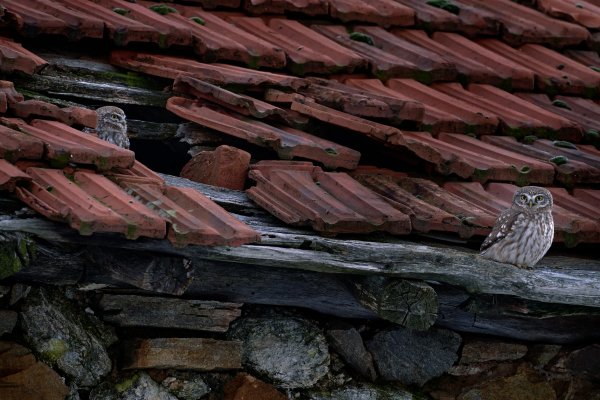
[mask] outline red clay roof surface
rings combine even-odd
[[[452,0],[443,4],[414,0],[307,0],[217,1],[161,3],[118,0],[5,0],[0,20],[14,37],[44,37],[55,34],[73,40],[103,38],[113,43],[110,61],[114,66],[172,80],[174,93],[165,106],[174,114],[211,130],[272,150],[282,160],[301,159],[309,162],[263,160],[251,167],[249,197],[286,223],[311,226],[315,231],[360,233],[381,230],[400,235],[412,232],[451,232],[464,238],[488,233],[498,213],[508,206],[516,186],[534,184],[549,187],[555,198],[556,241],[571,245],[600,242],[600,218],[597,205],[600,194],[600,58],[598,54],[600,10],[594,2],[539,0],[532,7],[507,0]],[[189,203],[203,204],[206,213],[216,212],[193,192],[165,187],[161,179],[134,162],[133,153],[101,144],[92,136],[78,132],[77,127],[95,125],[94,115],[79,108],[63,108],[25,99],[7,82],[0,82],[0,156],[0,189],[17,191],[20,198],[50,218],[66,220],[81,232],[104,231],[103,218],[113,218],[110,226],[130,237],[166,235],[177,244],[239,244],[255,239],[257,234],[219,214],[219,226],[203,226],[201,212],[183,215]],[[97,223],[91,224],[67,202],[59,209],[48,204],[64,190],[80,197],[99,186],[106,175],[147,205],[159,200],[152,224],[130,231],[130,215],[141,211],[118,208],[117,204],[125,193],[115,189],[114,204],[95,208]],[[0,74],[38,74],[48,63],[9,37],[0,38]],[[360,152],[371,154],[369,162],[395,166],[396,171],[364,167]],[[43,159],[47,167],[14,168],[11,163]],[[82,163],[88,169],[62,172],[47,166],[62,167]],[[161,231],[157,220],[169,222],[169,231]],[[372,157],[379,151],[386,160]]]

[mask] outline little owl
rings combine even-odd
[[[120,147],[128,149],[130,144],[127,134],[127,125],[125,113],[122,109],[112,106],[105,106],[97,109],[98,119],[97,125],[95,131],[98,137],[101,139],[114,144]]]
[[[517,190],[514,195],[511,207],[500,214],[492,231],[482,244],[480,253],[483,257],[500,262],[513,264],[519,267],[532,268],[546,253],[552,244],[554,233],[554,224],[552,214],[553,199],[551,194],[547,189],[535,186],[527,186]]]

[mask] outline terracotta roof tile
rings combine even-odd
[[[0,72],[11,73],[9,72],[19,71],[28,74],[33,74],[40,71],[43,67],[47,65],[47,62],[33,53],[25,49],[19,44],[8,38],[0,37]]]
[[[398,211],[373,192],[365,187],[345,173],[335,173],[325,172],[309,163],[259,162],[252,167],[250,175],[258,184],[246,191],[249,197],[277,217],[289,224],[305,226],[310,224],[316,231],[334,233],[361,233],[381,230],[396,234],[405,234],[410,232],[410,220],[408,216]]]
[[[357,164],[360,157],[358,152],[332,142],[289,128],[282,129],[257,121],[248,119],[242,120],[239,116],[231,115],[211,109],[206,106],[190,100],[178,97],[172,97],[167,103],[167,108],[181,117],[226,134],[241,138],[259,146],[273,148],[281,158],[301,157],[318,161],[330,168],[354,168]]]
[[[13,104],[9,107],[17,117],[22,118],[47,117],[54,119],[69,125],[77,125],[86,126],[91,128],[95,128],[97,123],[97,113],[93,110],[88,109],[81,107],[69,107],[61,108],[55,105],[39,100],[26,100]]]
[[[302,102],[296,101],[291,102],[291,109],[300,113],[330,124],[351,130],[380,141],[392,144],[404,144],[404,140],[402,136],[402,132],[397,128],[368,120],[318,104],[307,100]]]
[[[449,132],[465,133],[467,130],[467,123],[458,116],[443,111],[438,108],[425,103],[421,103],[424,108],[424,113],[422,119],[421,129],[423,129],[434,133],[438,133],[442,131]],[[415,100],[405,95],[400,91],[396,91],[386,86],[379,79],[348,79],[345,83],[375,94],[387,96],[401,100],[408,101]]]
[[[599,122],[600,116],[600,105],[591,100],[573,97],[556,96],[556,100],[562,101],[568,108],[561,107],[554,105],[548,96],[544,94],[526,93],[516,93],[515,95],[532,103],[553,113],[560,115],[577,123],[585,130],[600,128]]]
[[[529,69],[499,54],[485,48],[459,34],[443,32],[435,32],[430,40],[425,40],[421,30],[419,39],[422,43],[455,63],[460,74],[465,76],[465,80],[476,83],[485,83],[510,89],[527,90],[534,90],[534,73]],[[417,36],[415,31],[410,37]]]
[[[39,34],[48,34],[65,36],[70,39],[93,38],[102,38],[104,33],[104,24],[102,20],[92,17],[88,13],[69,8],[55,1],[49,0],[41,0],[31,3],[15,0],[4,0],[3,4],[9,11],[18,15],[18,26],[20,33],[26,36],[35,36]]]
[[[576,45],[586,40],[589,36],[589,32],[581,26],[551,18],[538,11],[509,0],[459,0],[455,3],[470,5],[480,9],[490,11],[502,25],[502,38],[513,45],[528,43],[541,43],[556,46],[563,46]]]
[[[15,187],[17,183],[31,181],[31,177],[4,159],[0,159],[0,190],[14,191]]]
[[[564,155],[570,160],[578,161],[600,169],[600,152],[591,146],[580,145],[576,146],[570,145],[574,148],[564,147],[562,143],[558,141],[540,140],[534,140],[533,146],[549,153],[553,156]]]
[[[143,164],[136,160],[131,168],[117,168],[112,171],[116,171],[119,178],[123,180],[127,180],[127,177],[133,177],[142,178],[145,183],[158,185],[159,186],[164,186],[165,182],[163,178],[158,174],[147,167]],[[110,176],[114,176],[115,172],[107,174]]]
[[[357,53],[369,61],[372,73],[379,78],[384,80],[395,77],[413,77],[419,74],[419,68],[409,60],[399,55],[381,49],[375,46],[359,41],[352,39],[345,26],[339,25],[312,25],[313,29]]]
[[[428,105],[432,108],[447,115],[451,115],[459,118],[467,124],[466,132],[474,132],[478,134],[492,133],[496,131],[499,121],[495,113],[487,111],[478,105],[473,105],[460,99],[419,83],[413,80],[403,79],[394,79],[387,82],[387,86],[397,92]],[[430,120],[434,125],[436,120],[442,116],[442,122],[448,119],[444,114],[440,116],[430,112]]]
[[[329,11],[329,2],[321,0],[254,0],[250,1],[244,1],[244,8],[251,13],[256,14],[260,14],[264,13],[269,14],[281,14],[290,12],[313,16],[318,15],[327,15]]]
[[[456,66],[450,61],[443,57],[432,49],[431,46],[422,46],[418,43],[409,39],[401,34],[403,32],[421,32],[426,36],[423,31],[418,31],[401,29],[397,29],[395,35],[387,31],[380,27],[368,26],[356,26],[353,31],[363,33],[369,35],[373,41],[375,46],[391,54],[400,54],[401,58],[414,65],[415,73],[410,77],[425,83],[429,83],[433,81],[442,81],[455,80],[457,73]]]
[[[296,88],[307,84],[302,78],[286,75],[248,69],[231,65],[202,63],[188,58],[136,52],[124,50],[116,50],[111,53],[111,64],[136,71],[171,79],[175,79],[179,74],[188,74],[211,83],[222,86],[231,85],[249,87],[271,86],[287,88]]]
[[[313,73],[351,72],[356,69],[365,67],[368,63],[365,59],[354,52],[321,35],[296,21],[277,18],[269,20],[268,25],[260,18],[238,17],[229,17],[228,20],[237,26],[273,44],[282,48],[285,52],[289,61],[288,66],[295,75],[303,75]]]
[[[457,15],[431,5],[421,0],[398,0],[401,3],[409,6],[415,10],[417,25],[428,30],[451,31],[463,32],[472,35],[480,34],[485,35],[497,35],[500,30],[500,24],[492,12],[468,5],[455,2],[452,3],[459,7],[460,11]]]
[[[565,54],[574,60],[584,65],[591,67],[600,67],[600,57],[596,51],[580,50],[567,50],[563,52]]]
[[[548,183],[552,182],[553,174],[551,168],[530,158],[522,158],[518,155],[510,152],[505,153],[494,146],[490,146],[476,139],[459,134],[449,134],[441,133],[438,139],[432,137],[426,132],[408,132],[404,131],[403,135],[406,142],[406,146],[422,159],[431,162],[439,173],[446,175],[455,174],[463,178],[469,178],[476,181],[485,182],[492,180],[509,181],[513,182]]]
[[[589,2],[584,0],[538,0],[536,3],[538,9],[544,12],[551,17],[558,18],[577,23],[589,29],[596,29],[600,28],[600,8],[593,1]]]
[[[554,165],[556,174],[555,179],[559,182],[568,186],[572,186],[578,183],[596,183],[600,182],[600,170],[588,164],[575,160],[568,160],[567,162],[559,165]],[[534,158],[544,161],[548,161],[556,155],[563,155],[558,147],[552,153],[540,148],[530,145],[517,142],[515,138],[504,136],[483,136],[482,141],[493,144],[496,146]]]
[[[185,246],[191,244],[213,246],[236,246],[260,240],[260,234],[237,219],[204,195],[193,189],[167,186],[163,192],[159,186],[126,182],[122,184],[126,189],[130,193],[160,214],[165,219],[169,222],[168,238],[176,246]]]
[[[187,0],[184,2],[191,4],[196,4],[204,8],[209,9],[214,9],[219,7],[223,7],[236,9],[241,6],[241,0]],[[257,0],[253,0],[254,3]]]
[[[197,53],[202,55],[204,59],[213,61],[218,60],[226,60],[244,63],[253,67],[283,68],[286,64],[286,56],[282,48],[268,40],[261,39],[253,32],[246,31],[221,18],[214,13],[204,11],[198,7],[175,5],[176,9],[181,13],[171,13],[164,16],[168,19],[185,25],[191,32],[194,39],[194,47]]]
[[[14,123],[22,131],[44,142],[45,152],[44,157],[57,165],[63,166],[69,163],[92,164],[98,168],[106,170],[115,167],[130,167],[134,161],[134,155],[132,151],[124,149],[99,139],[93,135],[82,132],[56,121],[34,120],[29,124],[17,119],[7,119],[9,123]]]
[[[502,127],[505,133],[520,135],[524,136],[530,132],[547,136],[553,136],[567,140],[580,140],[582,134],[580,126],[565,118],[550,112],[498,88],[488,85],[470,84],[467,91],[460,84],[454,83],[434,84],[432,88],[468,103],[489,113],[496,114],[502,123]]]
[[[0,158],[5,159],[9,161],[14,162],[20,159],[26,159],[37,160],[42,158],[44,153],[44,143],[40,140],[34,137],[11,128],[11,123],[4,118],[0,120],[1,125],[0,126]]]
[[[414,24],[415,18],[415,13],[412,9],[393,0],[376,0],[364,1],[342,0],[328,0],[330,8],[330,15],[335,18],[338,18],[345,22],[354,21],[369,22],[385,26],[409,26]]]
[[[355,85],[349,85],[330,80],[315,78],[307,78],[308,85],[299,89],[298,92],[303,94],[313,99],[318,103],[356,116],[389,119],[397,122],[402,121],[410,121],[419,122],[423,119],[424,108],[421,103],[410,99],[402,99],[394,96],[390,96],[383,93],[375,93]]]
[[[600,203],[600,190],[586,189],[574,189],[573,192],[574,197],[587,203],[592,205]]]
[[[15,90],[13,82],[0,80],[0,113],[5,113],[10,105],[24,100],[24,96]]]
[[[600,73],[594,71],[587,66],[574,61],[570,58],[543,46],[532,44],[524,45],[517,50],[495,39],[480,39],[477,43],[533,71],[536,76],[536,88],[540,90],[555,93],[582,95],[598,95],[598,86],[600,82]]]
[[[132,239],[136,238],[141,235],[152,237],[163,237],[165,233],[165,224],[163,220],[145,208],[103,176],[85,173],[76,173],[70,180],[60,169],[28,168],[27,173],[34,179],[29,188],[19,186],[16,190],[18,197],[33,209],[51,219],[66,222],[73,228],[78,230],[81,235],[90,235],[96,232],[108,232],[121,233]]]

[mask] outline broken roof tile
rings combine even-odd
[[[243,4],[245,10],[252,14],[273,14],[296,13],[313,16],[318,15],[328,15],[329,9],[329,2],[321,0],[253,0],[251,1],[244,1]]]
[[[9,121],[3,118],[0,122],[0,158],[13,162],[22,159],[38,160],[42,158],[44,153],[44,143],[40,140],[32,136],[11,128]]]
[[[47,66],[47,62],[33,53],[25,49],[19,44],[8,38],[0,37],[0,72],[10,73],[15,71],[19,71],[26,74],[33,74],[40,71],[43,67]]]
[[[600,170],[588,164],[575,160],[569,160],[567,156],[567,162],[563,163],[553,164],[556,172],[555,179],[565,185],[570,186],[579,183],[596,183],[600,182]],[[552,153],[540,148],[518,142],[514,137],[485,135],[481,137],[482,141],[489,143],[502,148],[544,161],[549,161],[561,150],[558,148]],[[562,153],[557,155],[563,155]]]
[[[337,173],[325,172],[309,163],[259,162],[251,167],[250,177],[258,184],[246,191],[249,197],[277,217],[289,224],[304,226],[309,225],[319,232],[336,233],[363,233],[377,231],[385,231],[395,234],[405,234],[410,232],[410,218],[394,208],[375,193],[365,187],[345,173]]]
[[[534,73],[527,68],[490,50],[463,36],[455,33],[441,32],[435,32],[429,40],[423,31],[408,31],[398,34],[420,43],[433,51],[435,51],[454,62],[460,74],[464,76],[464,80],[475,83],[484,83],[502,87],[511,90],[534,90]]]
[[[459,83],[432,84],[432,88],[468,103],[485,111],[497,115],[501,122],[505,134],[513,134],[524,136],[531,132],[546,136],[553,136],[567,140],[580,140],[582,133],[579,125],[565,118],[534,105],[505,91],[489,85],[475,84],[470,84],[467,91]]]
[[[552,17],[566,20],[571,22],[575,22],[589,29],[600,29],[600,7],[592,1],[589,2],[584,0],[538,0],[536,3],[537,8]]]
[[[187,27],[191,32],[194,42],[194,50],[206,60],[225,60],[239,62],[254,67],[283,68],[286,64],[286,55],[280,46],[256,35],[253,31],[248,32],[219,17],[214,13],[204,11],[198,7],[174,5],[179,12],[166,14],[165,18]],[[148,1],[143,4],[154,4]]]
[[[349,85],[332,80],[316,78],[306,78],[310,84],[297,91],[313,99],[318,103],[356,116],[377,118],[393,120],[397,122],[404,121],[411,121],[418,122],[422,121],[424,109],[422,104],[411,99],[402,99],[382,93],[374,93],[354,85]]]
[[[353,150],[337,144],[294,129],[288,128],[281,129],[261,122],[222,112],[216,111],[200,103],[178,97],[171,97],[167,103],[167,109],[181,117],[214,130],[246,140],[251,143],[264,147],[269,147],[276,151],[281,158],[301,157],[311,159],[322,163],[329,168],[353,168],[357,165],[360,154]]]
[[[141,235],[153,237],[163,237],[165,230],[163,221],[147,210],[143,210],[141,204],[135,205],[136,201],[103,176],[88,177],[86,173],[77,174],[79,178],[83,183],[83,187],[78,186],[76,177],[68,178],[61,169],[28,168],[27,173],[34,179],[29,187],[17,187],[16,192],[19,198],[32,208],[50,219],[67,222],[71,227],[79,231],[80,235],[90,235],[96,232],[106,232],[121,233],[132,239],[136,238]]]
[[[450,61],[443,57],[432,49],[431,46],[422,46],[402,36],[401,32],[415,32],[412,30],[398,29],[398,34],[395,35],[379,27],[371,26],[356,26],[353,31],[363,33],[369,35],[373,41],[375,46],[391,54],[401,54],[403,59],[411,63],[415,66],[415,72],[411,78],[418,80],[424,83],[429,83],[435,81],[442,81],[455,80],[457,73],[456,66]]]
[[[0,158],[0,190],[7,190],[13,192],[17,183],[27,181],[31,181],[31,177],[12,164],[6,160]]]
[[[44,101],[31,99],[18,102],[13,104],[9,107],[18,118],[49,117],[69,125],[80,125],[95,128],[97,123],[97,113],[93,110],[88,109],[81,107],[71,107],[61,108],[53,104]]]
[[[500,24],[492,12],[475,7],[463,3],[451,2],[460,10],[456,15],[443,9],[436,7],[421,0],[399,0],[399,2],[408,6],[414,9],[416,13],[417,26],[433,31],[448,31],[463,32],[472,35],[497,35],[500,30]]]
[[[448,113],[426,103],[421,103],[424,109],[422,120],[421,128],[434,133],[438,133],[442,131],[449,132],[465,133],[467,130],[467,123],[458,116]],[[348,79],[345,84],[352,86],[368,91],[374,94],[386,96],[401,100],[408,101],[413,99],[404,95],[400,91],[396,91],[386,86],[379,79]]]
[[[579,44],[589,38],[589,32],[584,28],[578,25],[554,19],[538,11],[509,0],[458,0],[457,4],[466,4],[492,13],[502,25],[502,36],[504,40],[513,45],[519,45],[525,43],[539,43],[562,47]]]
[[[476,41],[480,45],[533,71],[536,76],[536,88],[551,93],[557,93],[579,95],[597,95],[600,82],[600,74],[587,66],[579,63],[564,55],[540,45],[530,44],[522,46],[517,50],[495,39],[481,39]]]
[[[159,186],[126,182],[124,184],[127,191],[142,201],[150,208],[157,212],[169,222],[168,238],[176,246],[185,246],[190,244],[212,246],[237,246],[248,243],[260,241],[260,234],[234,217],[218,205],[195,189],[189,188],[167,186],[163,192]]]
[[[87,13],[70,8],[51,0],[38,0],[32,4],[17,0],[4,0],[3,5],[11,12],[18,15],[18,26],[20,33],[26,36],[35,36],[39,34],[61,35],[66,37],[71,40],[75,40],[83,38],[102,38],[104,33],[104,25],[103,21],[92,16]]]
[[[87,134],[56,121],[34,120],[28,124],[18,119],[5,119],[10,123],[14,124],[22,131],[44,142],[45,152],[44,157],[59,166],[63,166],[69,163],[92,164],[103,170],[119,167],[128,168],[134,163],[134,152],[124,149],[100,139],[91,134]]]
[[[331,39],[359,54],[367,60],[368,60],[371,66],[371,70],[374,75],[383,80],[395,77],[413,77],[419,74],[419,68],[410,61],[403,57],[392,52],[385,51],[373,45],[357,40],[353,40],[351,34],[347,30],[345,26],[339,25],[312,25],[313,29]]]
[[[438,118],[442,117],[442,122],[449,119],[443,115],[436,115],[432,110],[440,111],[448,115],[454,116],[459,118],[466,123],[466,131],[479,134],[492,133],[496,131],[499,121],[495,113],[484,110],[480,106],[471,104],[453,96],[444,93],[422,84],[413,80],[405,79],[393,79],[387,82],[387,86],[400,94],[421,102],[431,107],[429,110],[429,120],[433,126]]]
[[[415,18],[415,13],[412,9],[393,0],[372,0],[368,1],[336,0],[328,0],[330,9],[330,15],[335,18],[338,18],[345,22],[354,21],[369,22],[384,26],[409,26],[414,24]]]
[[[223,64],[212,64],[202,63],[189,58],[137,52],[125,50],[114,50],[111,54],[110,62],[114,65],[160,77],[174,79],[181,74],[188,74],[205,81],[221,86],[233,85],[237,86],[250,87],[273,86],[287,88],[297,88],[306,84],[303,78],[263,71],[254,70],[236,66]]]
[[[303,75],[313,73],[351,72],[358,68],[364,68],[368,61],[354,52],[321,35],[296,21],[291,21],[286,19],[276,18],[269,20],[268,25],[261,18],[237,17],[229,17],[227,20],[247,31],[273,44],[281,47],[285,52],[289,60],[288,67],[295,75]]]

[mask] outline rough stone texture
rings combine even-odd
[[[308,398],[311,400],[412,400],[416,398],[410,393],[401,389],[366,386],[364,387],[350,387],[338,389],[328,392],[311,393]]]
[[[341,323],[337,323],[326,331],[327,336],[332,347],[348,364],[363,376],[373,381],[377,378],[372,356],[366,349],[361,336],[359,332],[349,324]]]
[[[133,341],[124,345],[123,369],[171,369],[206,371],[237,369],[241,368],[242,352],[241,343],[237,341],[227,341],[203,338],[154,338]]]
[[[0,310],[0,337],[6,333],[11,333],[16,325],[18,315],[16,312],[9,310]]]
[[[600,345],[594,344],[575,351],[568,355],[564,363],[567,371],[579,376],[584,376],[596,380],[600,380]]]
[[[16,304],[28,295],[31,289],[31,286],[20,284],[18,283],[13,285],[11,289],[10,296],[9,304],[12,306]]]
[[[198,375],[185,376],[190,374],[175,372],[162,380],[161,385],[167,389],[171,393],[181,400],[197,400],[209,393],[211,390],[205,381]]]
[[[0,399],[5,400],[63,400],[69,391],[63,382],[62,378],[53,370],[43,363],[36,360],[35,356],[26,348],[14,342],[0,341]]]
[[[516,360],[522,358],[527,352],[527,346],[521,344],[501,342],[491,341],[482,341],[478,340],[468,342],[463,345],[462,353],[460,361],[461,364],[476,363],[491,361],[501,361]]]
[[[421,386],[429,380],[446,372],[454,363],[457,359],[457,351],[461,343],[461,337],[454,332],[442,329],[434,329],[427,331],[416,331],[402,328],[383,331],[377,334],[366,344],[373,357],[377,368],[382,378],[386,380],[400,381],[405,384],[416,384]]]
[[[103,330],[97,321],[93,319],[82,311],[75,308],[58,290],[39,288],[34,288],[24,302],[21,311],[21,326],[26,340],[39,355],[41,359],[54,366],[75,382],[79,386],[85,387],[97,385],[102,378],[111,371],[111,362],[105,347],[109,345],[111,340],[111,335]]]
[[[170,393],[167,389],[161,386],[153,380],[144,372],[138,373],[127,379],[125,379],[116,384],[105,382],[93,389],[90,394],[89,400],[178,400],[175,396]]]
[[[248,152],[226,145],[221,145],[213,151],[204,151],[197,154],[183,167],[180,176],[194,181],[211,185],[237,190],[243,190],[249,166],[251,156]]]
[[[526,367],[522,367],[512,376],[497,378],[482,383],[479,387],[470,389],[465,393],[459,396],[457,400],[512,400],[516,399],[523,400],[556,400],[556,394],[551,385],[535,372]]]
[[[244,373],[240,373],[233,379],[226,384],[224,388],[224,400],[286,400],[287,396],[282,393],[272,386],[250,375]]]
[[[532,363],[534,367],[539,368],[543,368],[547,366],[549,362],[557,356],[561,350],[562,346],[558,345],[534,345],[529,348],[527,359]]]
[[[230,337],[244,341],[243,365],[247,368],[260,376],[265,376],[272,380],[276,386],[284,388],[305,388],[311,386],[328,373],[330,360],[327,342],[321,330],[312,323],[302,318],[296,318],[282,317],[245,318],[234,323],[230,331]]]

